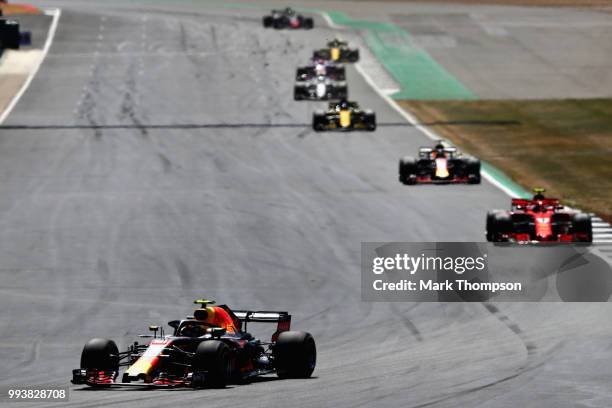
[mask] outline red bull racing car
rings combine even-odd
[[[399,164],[399,181],[404,184],[409,185],[420,183],[458,183],[479,184],[481,181],[480,169],[481,165],[480,160],[472,156],[464,155],[457,151],[456,147],[445,146],[440,140],[433,148],[427,147],[421,147],[419,150],[419,157],[417,158],[407,156],[400,159]]]
[[[494,210],[488,212],[486,222],[486,237],[489,242],[511,242],[528,243],[551,242],[593,242],[591,217],[587,214],[565,208],[560,204],[558,199],[543,197],[544,189],[536,188],[533,199],[512,199],[510,211],[504,210]]]
[[[283,29],[287,28],[292,29],[312,29],[314,25],[313,19],[309,17],[306,17],[296,13],[294,10],[289,7],[282,10],[272,10],[271,14],[263,17],[263,27],[268,28]]]
[[[174,329],[172,335],[164,335],[163,329],[158,326],[149,326],[153,334],[140,337],[152,337],[148,344],[134,343],[121,353],[113,340],[95,338],[86,343],[82,352],[80,368],[73,370],[72,384],[83,384],[93,387],[129,386],[159,388],[182,387],[210,387],[223,388],[226,384],[244,382],[256,376],[274,373],[282,378],[309,378],[316,366],[316,348],[314,339],[308,332],[290,331],[291,315],[286,312],[266,311],[231,310],[227,305],[215,306],[213,301],[200,299],[194,302],[202,306],[194,311],[194,315],[181,320],[174,320],[167,324]],[[276,328],[268,342],[254,338],[246,329],[249,322],[276,323]]]
[[[337,130],[342,131],[359,130],[374,131],[376,128],[376,116],[374,112],[370,110],[364,110],[360,108],[358,102],[340,101],[330,102],[327,111],[322,111],[318,110],[313,113],[313,130],[318,131],[322,131]]]

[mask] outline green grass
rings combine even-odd
[[[527,189],[536,186],[546,187],[548,195],[559,197],[567,204],[594,212],[612,222],[612,99],[585,99],[587,100],[491,101],[400,101],[400,104],[441,135],[456,144],[464,150],[480,157],[506,173],[515,181]]]

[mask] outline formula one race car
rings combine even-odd
[[[271,15],[263,16],[263,26],[267,28],[271,27],[277,29],[282,29],[286,28],[295,29],[312,29],[314,25],[313,18],[303,16],[295,13],[295,11],[289,7],[282,10],[272,10]]]
[[[296,73],[296,81],[306,81],[321,75],[337,81],[344,81],[346,77],[345,69],[344,65],[338,64],[331,61],[320,59],[313,59],[309,65],[297,68]]]
[[[309,333],[290,331],[291,315],[286,312],[234,310],[225,305],[214,306],[214,301],[200,299],[193,302],[202,306],[186,319],[172,321],[167,324],[173,328],[173,335],[164,335],[163,329],[158,326],[149,326],[154,335],[140,337],[153,337],[147,345],[135,343],[123,352],[119,352],[116,343],[109,339],[95,338],[86,343],[82,351],[80,368],[73,371],[72,383],[89,385],[93,387],[132,386],[168,388],[173,387],[225,387],[226,384],[244,382],[256,376],[273,373],[282,378],[309,378],[316,366],[316,348],[314,339]],[[248,322],[277,323],[276,328],[269,341],[260,341],[247,332]],[[127,367],[121,377],[121,382],[117,381],[121,367]]]
[[[336,62],[357,62],[359,59],[359,49],[350,49],[348,46],[348,42],[336,39],[335,39],[327,43],[327,48],[320,49],[313,52],[313,58],[329,60]]]
[[[550,242],[592,242],[592,227],[591,218],[588,214],[566,209],[560,204],[558,199],[547,198],[543,196],[544,189],[536,188],[534,197],[530,199],[512,199],[510,211],[504,210],[494,210],[488,212],[486,222],[486,237],[489,242],[516,242],[527,243]]]
[[[339,82],[333,81],[323,76],[318,77],[305,82],[297,82],[294,87],[294,100],[319,100],[342,99],[346,99],[348,92],[346,82]]]
[[[399,160],[399,181],[404,184],[409,185],[420,183],[460,183],[479,184],[481,180],[480,171],[481,164],[477,158],[459,153],[455,147],[449,147],[444,145],[441,140],[433,148],[427,147],[421,147],[419,150],[419,158],[404,157]]]
[[[20,31],[20,25],[17,21],[0,18],[0,49],[19,49],[21,45],[31,45],[31,33],[27,31]]]
[[[374,112],[370,110],[362,110],[359,106],[357,102],[351,102],[344,100],[336,102],[330,102],[326,112],[318,110],[313,113],[313,128],[315,131],[338,130],[361,130],[374,131],[376,128],[376,117]]]

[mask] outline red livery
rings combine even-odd
[[[487,212],[486,237],[488,241],[495,242],[592,242],[592,232],[591,217],[587,214],[567,209],[561,205],[558,199],[548,198],[543,196],[544,189],[536,188],[533,199],[512,199],[512,207],[510,211],[504,210],[495,210]]]

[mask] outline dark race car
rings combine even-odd
[[[323,76],[318,77],[305,82],[297,82],[294,87],[294,100],[318,100],[345,99],[348,94],[347,86],[346,82],[339,82],[333,81]]]
[[[291,315],[286,312],[234,310],[225,305],[214,306],[214,301],[196,300],[201,306],[193,315],[181,320],[175,320],[168,323],[173,329],[173,334],[167,336],[159,326],[150,326],[153,335],[140,337],[152,337],[148,344],[135,343],[122,352],[118,350],[116,343],[111,340],[100,338],[93,339],[86,343],[82,352],[80,368],[73,370],[72,383],[89,385],[93,387],[130,386],[170,388],[168,387],[225,387],[226,384],[244,382],[256,376],[274,373],[282,378],[309,378],[316,366],[316,348],[314,339],[309,333],[290,331]],[[249,322],[276,323],[276,328],[269,341],[258,340],[246,331]]]
[[[493,210],[488,212],[486,222],[486,237],[489,242],[513,242],[528,243],[551,242],[583,242],[588,243],[592,242],[592,230],[591,217],[587,214],[565,208],[560,204],[558,199],[543,197],[544,189],[534,189],[535,194],[532,199],[512,199],[511,210]]]
[[[359,130],[374,131],[376,128],[376,117],[374,112],[370,110],[362,110],[357,102],[351,102],[343,100],[336,102],[330,102],[327,111],[322,111],[318,110],[313,113],[313,130],[318,131],[338,130],[342,131]]]
[[[282,10],[272,10],[271,14],[263,17],[263,26],[267,28],[283,29],[287,28],[292,29],[312,29],[314,25],[313,19],[310,17],[306,17],[296,13],[294,10],[288,7]]]
[[[298,67],[296,71],[296,81],[306,81],[319,76],[324,76],[336,81],[344,81],[346,78],[346,73],[344,65],[334,63],[334,62],[322,59],[312,59],[311,63],[306,66]]]
[[[359,49],[352,49],[348,47],[348,42],[337,39],[335,39],[327,43],[327,47],[313,51],[313,58],[319,58],[336,62],[349,62],[351,63],[359,61]]]
[[[479,184],[481,181],[480,169],[481,165],[477,158],[459,153],[455,147],[449,147],[440,142],[432,148],[428,147],[421,147],[419,150],[419,157],[417,158],[407,156],[400,159],[399,164],[399,181],[404,184],[409,185],[420,183],[460,183]]]

